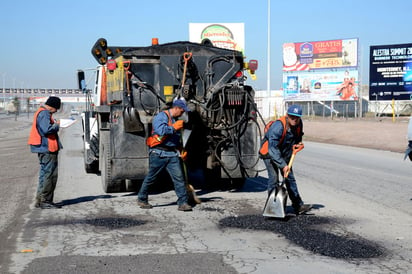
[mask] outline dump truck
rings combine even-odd
[[[86,106],[82,116],[84,147],[84,163],[86,172],[100,175],[104,192],[114,192],[137,191],[149,170],[149,149],[146,144],[146,139],[151,133],[153,116],[171,106],[173,100],[177,98],[185,100],[191,111],[185,114],[184,142],[187,153],[186,167],[190,180],[197,180],[201,182],[192,184],[206,187],[217,187],[221,184],[235,188],[240,187],[248,177],[257,175],[258,151],[260,142],[258,112],[254,99],[254,89],[245,83],[249,74],[253,79],[257,64],[256,60],[246,61],[243,52],[215,47],[208,41],[197,43],[182,41],[160,44],[156,38],[147,46],[109,46],[105,38],[99,38],[90,51],[98,63],[96,69],[78,70],[78,83],[86,97]],[[88,83],[87,79],[94,79],[93,87]],[[91,72],[95,73],[95,77],[86,77]]]

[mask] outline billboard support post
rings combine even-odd
[[[396,99],[392,98],[392,121],[394,124],[395,120],[395,100]]]
[[[355,101],[355,106],[354,104],[355,109],[354,113],[355,117],[356,119],[358,115],[357,111],[358,107],[357,106],[359,101]]]
[[[359,96],[358,100],[359,104],[359,113],[358,117],[360,118],[362,117],[363,103],[363,91],[361,87],[359,90]]]
[[[330,108],[331,112],[330,110],[331,115],[331,119],[333,119],[333,111],[334,107],[333,106],[333,101],[331,101]]]

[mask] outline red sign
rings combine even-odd
[[[320,69],[331,68],[357,67],[357,59],[358,43],[357,39],[345,39],[341,40],[335,40],[311,42],[285,43],[283,46],[283,71],[300,71]]]

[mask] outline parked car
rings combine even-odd
[[[72,109],[71,111],[71,115],[79,115],[79,111],[75,109]]]
[[[11,114],[15,114],[18,113],[18,110],[15,104],[13,103],[15,102],[9,102],[6,106],[5,111],[6,109],[6,113],[7,115]]]

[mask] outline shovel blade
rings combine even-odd
[[[188,140],[191,134],[192,130],[186,129],[184,129],[182,135],[182,140],[183,148],[185,148]]]
[[[132,107],[126,107],[123,111],[124,128],[125,132],[143,132],[144,130],[144,126],[140,119],[139,113],[138,110]]]
[[[263,217],[284,218],[286,217],[285,211],[287,195],[287,190],[282,186],[277,186],[270,194],[267,199],[263,212]]]

